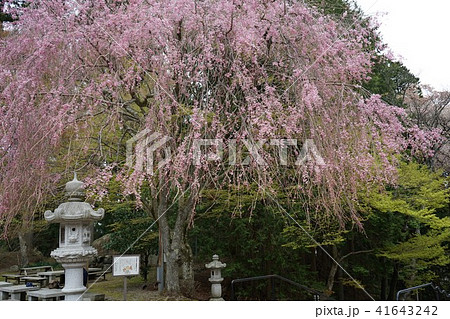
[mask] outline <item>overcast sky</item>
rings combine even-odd
[[[400,56],[403,64],[411,70],[413,74],[419,77],[422,84],[429,84],[439,90],[450,90],[450,1],[444,0],[354,0],[363,10],[368,15],[375,15],[379,13],[386,13],[378,18],[382,24],[380,29],[383,40],[391,49],[396,56]]]

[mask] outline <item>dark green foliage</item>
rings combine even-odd
[[[42,229],[36,229],[33,238],[33,244],[38,247],[43,256],[50,256],[51,251],[57,248],[59,244],[58,240],[59,236],[59,224],[48,224],[44,221],[41,223],[43,227]]]
[[[12,22],[13,20],[11,16],[10,15],[3,12],[0,12],[0,23],[3,22]]]
[[[378,94],[389,104],[401,107],[405,107],[404,101],[407,90],[411,88],[416,88],[419,83],[419,79],[412,74],[401,62],[395,62],[381,55],[380,55],[375,58],[373,68],[372,66],[371,79],[363,85],[367,90],[374,94]]]
[[[55,261],[51,262],[47,261],[41,261],[37,262],[33,262],[26,266],[29,267],[33,267],[48,266],[52,266],[53,270],[59,270],[63,269],[61,265]]]
[[[101,236],[105,234],[109,234],[109,238],[106,242],[106,249],[110,249],[120,254],[141,254],[141,273],[144,279],[147,280],[149,269],[148,263],[150,255],[157,254],[158,248],[158,229],[152,218],[147,215],[147,213],[135,206],[134,202],[126,200],[120,192],[119,184],[113,179],[108,186],[108,195],[101,203],[101,207],[105,208],[105,216],[103,220],[96,225],[97,236]]]
[[[195,222],[195,226],[190,233],[190,239],[196,258],[199,262],[210,260],[213,254],[218,254],[222,260],[228,265],[224,272],[225,278],[234,279],[273,274],[277,274],[307,286],[324,288],[314,280],[315,275],[311,268],[305,261],[304,251],[296,251],[284,246],[288,242],[281,232],[287,224],[286,218],[274,208],[263,201],[255,201],[255,194],[250,192],[230,193],[223,191],[209,191],[204,193],[204,200],[198,208],[198,214]],[[248,284],[240,284],[236,292],[240,299],[255,299],[262,300],[268,298],[269,283],[265,281]],[[308,297],[298,297],[303,292],[285,285],[280,285],[277,289],[278,298],[298,298],[303,299]],[[232,212],[236,201],[240,202],[240,212]]]
[[[346,12],[350,14],[353,10],[348,2],[344,0],[307,0],[306,3],[307,3],[319,10],[327,15],[343,16],[342,15]]]
[[[120,254],[124,253],[129,254],[141,254],[141,273],[144,279],[147,280],[149,269],[148,263],[150,255],[157,254],[158,250],[158,234],[157,227],[153,227],[148,231],[149,227],[153,224],[153,220],[142,211],[123,208],[110,212],[112,224],[108,225],[110,236],[105,248],[119,252]],[[139,238],[140,234],[144,234],[143,236]]]

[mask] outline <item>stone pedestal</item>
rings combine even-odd
[[[86,288],[83,284],[83,267],[87,264],[84,262],[79,263],[63,263],[62,265],[65,270],[65,283],[64,287],[62,291],[65,295],[65,300],[70,301],[75,301],[79,300]]]

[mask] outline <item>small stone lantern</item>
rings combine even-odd
[[[221,273],[221,269],[225,268],[226,264],[219,261],[219,256],[217,255],[213,255],[213,261],[205,265],[206,269],[211,269],[211,276],[209,279],[212,285],[211,288],[211,292],[212,298],[211,296],[210,301],[225,301],[222,297],[222,291],[221,282],[222,282],[224,278],[222,278]]]
[[[89,260],[97,254],[97,250],[90,246],[93,235],[93,222],[100,220],[104,217],[104,210],[101,208],[96,211],[93,210],[90,204],[82,201],[84,197],[84,184],[78,180],[75,172],[74,179],[66,184],[65,190],[68,201],[60,205],[54,212],[47,210],[44,214],[45,219],[51,223],[60,223],[59,242],[59,248],[51,252],[51,256],[61,263],[65,270],[65,285],[62,291],[65,295],[65,300],[70,301],[74,301],[79,300],[86,288],[83,284],[83,268]]]

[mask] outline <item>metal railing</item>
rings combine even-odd
[[[399,301],[400,299],[400,295],[405,295],[410,292],[416,290],[423,288],[430,287],[434,290],[435,294],[437,300],[440,300],[440,295],[442,295],[446,298],[450,298],[450,294],[440,287],[432,283],[428,283],[420,285],[414,287],[403,289],[398,291],[396,296],[396,300]],[[405,298],[401,299],[405,301]]]
[[[287,278],[274,274],[272,275],[268,275],[252,277],[236,279],[232,280],[231,285],[231,300],[236,300],[235,288],[235,284],[239,283],[252,281],[265,280],[270,279],[271,287],[271,300],[276,300],[275,279],[285,282],[300,289],[308,292],[314,296],[314,300],[317,301],[321,299],[331,299],[320,291],[300,284],[293,281]]]

